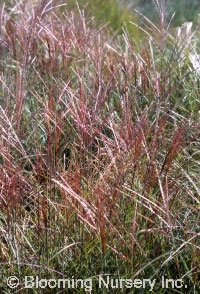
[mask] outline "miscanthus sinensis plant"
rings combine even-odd
[[[42,278],[83,278],[93,277],[94,285],[99,274],[109,274],[115,277],[157,279],[157,284],[151,293],[169,293],[169,289],[161,288],[161,277],[165,275],[168,279],[182,279],[188,286],[183,293],[199,293],[200,235],[199,225],[200,219],[200,151],[199,48],[197,34],[190,24],[174,31],[167,22],[163,2],[155,1],[160,18],[160,23],[154,24],[143,16],[142,37],[137,43],[125,32],[113,40],[108,27],[96,27],[94,19],[88,19],[86,11],[78,9],[70,11],[59,1],[39,1],[38,5],[27,7],[27,2],[17,2],[11,10],[1,4],[0,17],[1,25],[0,40],[0,255],[1,293],[12,293],[6,286],[6,277],[15,275],[20,278],[19,292],[24,293],[24,276],[38,276]],[[115,293],[140,293],[135,289],[115,289]],[[39,289],[33,288],[26,293],[38,293]],[[170,289],[171,293],[182,293],[180,289]],[[103,293],[96,285],[95,293]]]

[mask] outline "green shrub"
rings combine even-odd
[[[197,0],[189,0],[191,1],[183,0],[171,0],[163,2],[167,5],[167,9],[169,17],[170,18],[175,11],[175,15],[172,23],[174,27],[175,26],[179,26],[183,24],[185,22],[191,21],[195,23],[199,23],[199,16],[200,10],[199,1]],[[150,19],[155,21],[156,17],[157,19],[157,14],[155,8],[153,4],[153,0],[139,0],[133,1],[125,0],[125,3],[132,3],[139,11],[145,15]]]
[[[106,23],[110,23],[109,24],[108,28],[112,28],[112,29],[116,34],[120,34],[124,31],[122,31],[122,27],[126,27],[126,30],[127,28],[129,34],[136,39],[139,39],[140,35],[140,33],[138,29],[130,24],[129,21],[133,21],[137,23],[137,17],[134,11],[130,11],[126,5],[120,5],[119,1],[117,0],[95,0],[91,1],[83,0],[77,2],[73,0],[67,2],[69,6],[69,7],[74,8],[76,7],[77,3],[81,9],[85,8],[86,14],[87,12],[90,16],[95,17],[96,23],[97,21],[98,26],[102,26],[106,24]]]

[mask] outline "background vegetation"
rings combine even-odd
[[[175,14],[173,24],[175,26],[179,26],[183,24],[184,22],[191,21],[197,23],[199,22],[199,16],[200,10],[199,1],[197,0],[193,0],[189,1],[185,0],[166,0],[164,2],[167,7],[168,14],[171,15],[175,12]],[[153,0],[122,0],[121,2],[123,6],[124,3],[129,5],[129,7],[132,7],[137,9],[146,16],[152,20],[158,19],[157,18],[157,16],[155,8],[153,4]]]
[[[184,279],[184,293],[197,294],[199,290],[200,236],[199,226],[200,216],[200,179],[199,175],[200,157],[200,116],[199,81],[200,69],[198,32],[188,22],[177,29],[171,29],[166,20],[162,2],[157,2],[157,12],[161,19],[155,24],[142,16],[142,25],[137,29],[132,20],[128,24],[141,33],[134,39],[129,28],[119,31],[122,21],[114,17],[110,24],[103,28],[100,20],[106,5],[112,5],[109,1],[101,3],[102,10],[97,10],[91,1],[89,10],[82,10],[82,1],[78,7],[65,7],[61,1],[43,1],[32,6],[29,2],[11,3],[12,9],[7,6],[1,5],[0,58],[0,254],[1,293],[63,293],[57,289],[24,289],[24,276],[37,276],[41,279],[76,278],[93,278],[94,293],[110,293],[107,289],[97,289],[98,275],[110,274],[114,278],[158,279],[152,293],[169,293],[169,289],[162,288],[161,276],[171,279]],[[8,276],[19,276],[20,286],[14,290],[6,286]],[[148,289],[114,289],[115,293],[147,293]],[[182,289],[170,289],[170,293],[182,293]],[[85,293],[85,289],[76,289],[77,293]],[[116,6],[113,15],[122,9]],[[96,19],[90,17],[95,10]],[[105,22],[109,19],[110,15],[105,15]],[[73,289],[65,292],[72,293]]]

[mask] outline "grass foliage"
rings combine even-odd
[[[169,289],[161,288],[161,277],[165,275],[169,279],[181,279],[189,286],[183,289],[170,289],[171,293],[199,293],[200,235],[199,225],[200,219],[200,118],[199,80],[200,68],[198,35],[189,22],[173,31],[166,21],[163,1],[155,1],[160,21],[154,25],[150,20],[143,18],[144,26],[138,28],[144,36],[138,43],[134,40],[128,30],[124,29],[123,34],[113,39],[113,31],[96,25],[95,20],[87,16],[81,8],[68,9],[59,2],[42,0],[36,6],[18,2],[10,11],[2,4],[0,14],[1,28],[0,37],[0,252],[1,293],[14,293],[6,286],[6,277],[17,275],[21,282],[15,293],[56,293],[53,289],[24,289],[23,277],[31,275],[49,279],[76,277],[81,279],[92,277],[95,285],[98,275],[104,274],[129,279],[156,278],[158,282],[151,293],[169,293]],[[113,293],[146,293],[148,289],[128,289],[115,289]],[[107,289],[101,290],[96,286],[95,293],[108,293]],[[73,293],[72,289],[67,291],[58,293]],[[75,293],[85,293],[82,288]]]

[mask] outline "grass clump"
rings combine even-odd
[[[200,206],[199,191],[199,66],[198,43],[190,25],[186,24],[175,32],[170,32],[161,2],[156,1],[160,22],[156,25],[146,18],[146,27],[140,27],[145,36],[138,47],[125,29],[122,35],[113,40],[112,31],[97,26],[94,19],[88,18],[79,7],[76,12],[65,9],[60,13],[61,3],[42,1],[38,5],[25,9],[24,3],[18,3],[10,12],[1,7],[1,53],[0,64],[1,68],[0,141],[0,230],[0,256],[3,293],[12,293],[6,283],[7,276],[18,276],[20,281],[19,291],[25,291],[24,276],[37,276],[41,279],[59,279],[63,278],[92,279],[94,293],[106,293],[107,289],[99,289],[98,276],[109,274],[113,278],[134,279],[157,279],[151,293],[170,293],[162,284],[162,276],[172,279],[183,279],[185,293],[198,293],[199,257],[199,210]],[[115,293],[141,293],[150,289],[125,288],[115,287]],[[33,287],[26,293],[37,293],[44,290]],[[172,288],[172,293],[181,293],[180,287]],[[77,293],[85,293],[80,286]],[[49,286],[45,291],[51,293]]]

